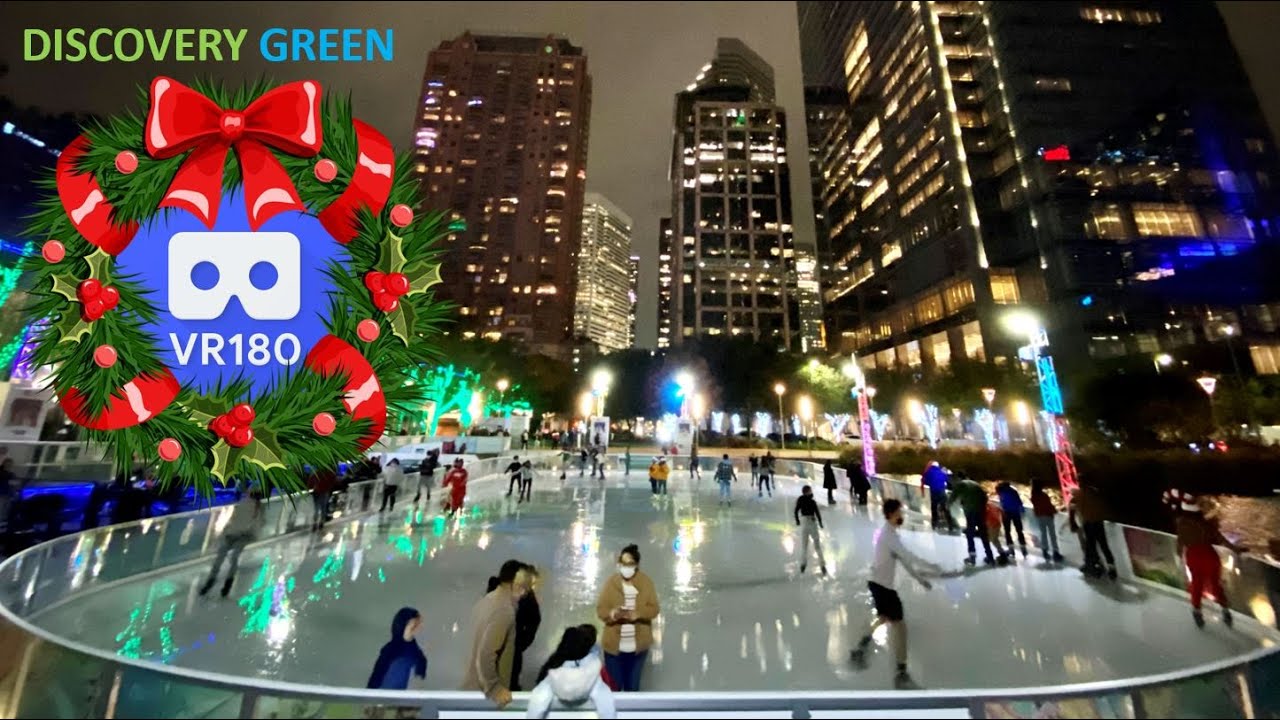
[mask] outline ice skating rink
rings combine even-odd
[[[419,638],[430,660],[426,689],[457,689],[469,647],[468,616],[503,560],[516,557],[541,568],[542,627],[523,664],[526,690],[565,626],[593,620],[597,591],[624,544],[639,544],[642,568],[656,583],[662,608],[642,686],[650,690],[882,689],[891,687],[892,658],[879,646],[865,669],[856,671],[847,663],[848,651],[871,617],[866,581],[873,530],[881,522],[874,507],[851,507],[847,491],[833,508],[823,504],[823,541],[831,576],[799,573],[799,536],[791,514],[799,484],[782,479],[774,498],[757,499],[745,476],[735,485],[732,507],[721,507],[710,472],[692,482],[685,472],[673,472],[669,496],[654,499],[643,470],[599,480],[541,472],[529,504],[504,497],[506,481],[476,481],[466,516],[448,522],[435,511],[416,513],[402,500],[394,513],[362,515],[332,523],[323,534],[289,536],[246,551],[230,598],[197,596],[207,563],[130,581],[73,600],[31,619],[58,635],[127,656],[216,672],[331,686],[363,687],[396,609],[408,605],[421,610],[426,624]],[[1234,656],[1270,641],[1250,634],[1251,622],[1224,628],[1214,607],[1206,630],[1194,628],[1186,600],[1109,581],[1085,581],[1075,567],[1046,565],[1035,555],[1013,567],[978,570],[937,581],[927,593],[899,570],[899,584],[909,624],[910,664],[915,681],[927,689],[1055,685],[1152,674]],[[919,554],[958,572],[965,552],[963,538],[931,533],[916,516],[908,521],[903,541]]]

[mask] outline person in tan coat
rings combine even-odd
[[[606,626],[600,643],[605,654],[605,668],[619,691],[639,691],[642,668],[652,641],[652,622],[660,612],[655,588],[651,579],[639,569],[640,556],[637,545],[632,544],[624,548],[618,556],[618,572],[610,576],[604,583],[597,602],[597,615]]]
[[[511,702],[511,679],[515,645],[515,617],[517,604],[527,590],[529,582],[524,563],[517,560],[509,560],[500,568],[497,587],[482,598],[473,609],[471,618],[472,646],[461,689],[481,691],[501,709]]]

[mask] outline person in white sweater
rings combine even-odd
[[[382,502],[379,511],[383,512],[389,509],[393,512],[398,491],[404,480],[404,474],[398,458],[392,458],[382,471],[384,485]]]
[[[554,703],[565,709],[578,710],[590,702],[598,718],[616,718],[616,711],[611,691],[602,678],[603,659],[596,644],[597,632],[593,625],[585,624],[565,629],[558,646],[539,673],[538,684],[530,695],[526,718],[547,718]]]
[[[221,596],[227,597],[232,587],[238,568],[239,558],[244,549],[254,538],[261,524],[263,515],[262,492],[257,488],[248,493],[233,507],[231,517],[223,529],[222,540],[209,573],[199,592],[202,596],[207,594],[214,584],[224,561],[229,557],[230,561],[227,575],[221,590]]]

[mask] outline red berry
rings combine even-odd
[[[57,240],[50,240],[43,244],[41,249],[41,253],[44,259],[48,262],[54,264],[61,262],[65,257],[66,252],[64,244]]]
[[[216,434],[219,438],[226,439],[230,434],[234,428],[231,420],[229,416],[225,414],[216,417],[210,422],[209,429]]]
[[[386,277],[384,273],[377,271],[369,271],[364,277],[364,286],[374,294],[384,291]]]
[[[103,288],[102,284],[99,280],[90,278],[83,281],[77,286],[77,298],[83,302],[86,302],[99,296]]]
[[[322,159],[316,163],[313,171],[316,178],[322,182],[329,182],[336,178],[338,169],[335,162],[329,159]]]
[[[167,462],[172,462],[178,459],[182,452],[182,448],[179,442],[173,438],[166,438],[159,442],[157,449],[160,458]]]
[[[377,322],[371,319],[366,319],[359,322],[357,326],[357,336],[362,340],[366,342],[371,342],[377,339],[380,333],[380,328]]]
[[[382,311],[386,313],[392,312],[398,308],[399,304],[399,300],[389,294],[383,294],[375,297],[375,305]]]
[[[332,434],[336,428],[336,420],[332,414],[325,412],[317,414],[313,419],[312,426],[315,433],[321,436],[327,436]]]
[[[256,416],[254,409],[248,404],[238,404],[230,412],[231,419],[237,427],[246,426],[250,425],[254,420]]]
[[[82,313],[82,318],[90,322],[100,319],[106,313],[106,307],[104,301],[100,299],[93,299],[85,303]]]
[[[245,447],[253,441],[254,434],[251,428],[247,427],[236,427],[227,439],[227,443],[232,447],[241,448]]]
[[[138,168],[138,157],[134,152],[126,150],[118,153],[115,158],[115,166],[117,170],[123,174],[131,174]]]
[[[406,226],[412,222],[414,215],[413,211],[408,205],[402,204],[398,204],[391,209],[390,216],[391,223],[397,227],[402,228]]]
[[[115,348],[110,345],[104,344],[97,347],[94,352],[93,357],[95,364],[104,369],[109,368],[115,365],[118,359],[118,354]]]
[[[388,292],[397,296],[401,296],[407,293],[411,287],[408,278],[402,273],[392,273],[386,277],[385,286]]]
[[[103,287],[99,297],[105,303],[105,309],[109,311],[117,307],[119,300],[119,291],[115,288],[111,286]]]

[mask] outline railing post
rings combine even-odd
[[[795,720],[810,720],[811,714],[807,705],[795,705],[792,709],[791,717]]]
[[[258,699],[258,693],[253,690],[245,690],[242,694],[238,718],[255,718],[256,703]]]

